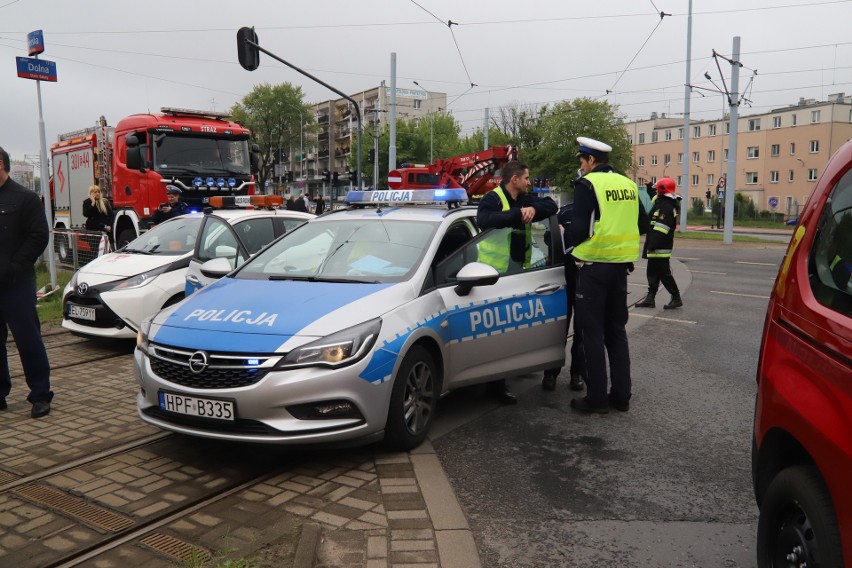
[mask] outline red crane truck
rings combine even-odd
[[[79,229],[85,224],[82,205],[92,184],[98,184],[115,209],[113,232],[118,247],[135,238],[148,227],[150,217],[166,199],[166,184],[181,187],[183,200],[193,209],[200,210],[214,195],[252,195],[255,191],[254,171],[257,160],[257,146],[250,144],[251,131],[230,120],[226,113],[170,108],[162,108],[160,114],[135,114],[122,119],[112,128],[102,116],[94,127],[59,135],[58,142],[51,146],[54,222],[55,229]],[[62,242],[57,242],[57,249],[62,257]]]

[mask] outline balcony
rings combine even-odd
[[[329,121],[329,115],[325,114],[317,117],[317,123],[320,124],[327,124]]]

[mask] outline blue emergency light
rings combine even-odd
[[[390,189],[386,190],[350,191],[346,196],[344,202],[349,205],[390,204],[441,204],[466,202],[468,198],[466,190],[461,188],[446,189],[441,187],[434,189],[398,190]]]

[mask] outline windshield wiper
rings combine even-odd
[[[116,252],[118,252],[136,254],[149,255],[153,254],[152,253],[148,251],[123,247]]]
[[[267,280],[274,281],[286,281],[290,280],[295,281],[320,282],[341,283],[380,283],[376,280],[371,280],[347,278],[340,278],[334,277],[330,278],[313,276],[298,276],[276,275],[270,275]]]

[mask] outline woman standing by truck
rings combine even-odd
[[[89,198],[85,199],[83,203],[83,213],[86,218],[85,227],[88,230],[106,233],[112,246],[113,243],[112,228],[114,213],[111,204],[104,198],[98,185],[91,185],[89,189]]]

